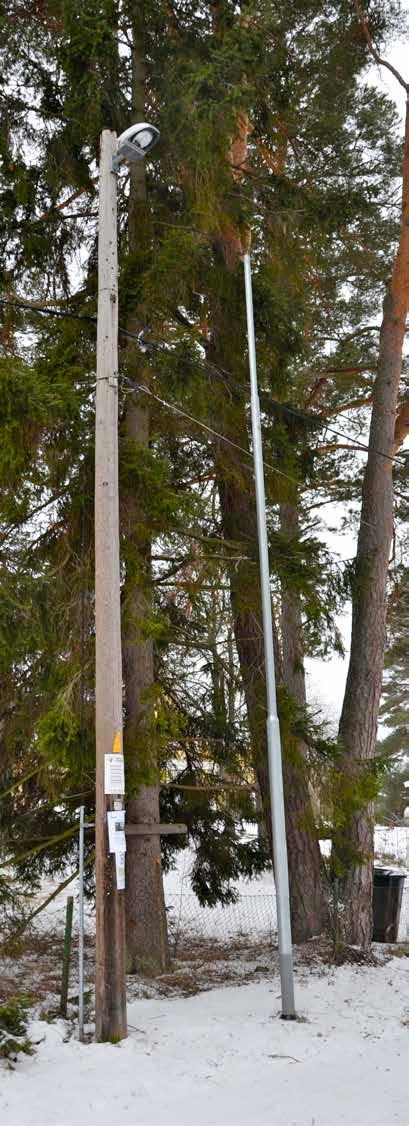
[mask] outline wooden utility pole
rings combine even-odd
[[[122,678],[120,600],[118,472],[118,286],[117,243],[117,175],[112,170],[112,159],[117,147],[116,134],[105,129],[101,134],[99,208],[97,367],[95,454],[95,572],[96,658],[96,1019],[96,1037],[98,1041],[119,1040],[127,1036],[126,1004],[125,909],[125,891],[117,888],[117,855],[108,851],[107,813],[122,806],[120,785],[118,795],[106,793],[105,776],[106,755],[122,754]]]

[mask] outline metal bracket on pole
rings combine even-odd
[[[108,386],[115,389],[116,391],[118,388],[118,372],[114,372],[114,373],[108,376]]]
[[[188,831],[187,825],[183,823],[176,823],[144,824],[146,823],[134,824],[128,822],[125,829],[126,836],[155,836],[178,835],[186,835]]]

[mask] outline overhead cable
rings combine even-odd
[[[268,404],[284,414],[288,414],[311,425],[322,427],[336,436],[345,438],[352,443],[351,448],[356,448],[366,452],[371,452],[376,455],[392,462],[398,460],[405,464],[406,460],[405,456],[397,454],[391,455],[361,442],[352,434],[336,429],[328,424],[324,417],[300,410],[273,398],[268,392],[260,389],[259,394]],[[97,324],[97,316],[82,314],[21,302],[11,301],[0,296],[0,304],[7,305],[33,313],[77,320]],[[140,322],[140,332],[135,332],[118,324],[118,330],[122,335],[137,342],[142,351],[155,350],[163,351],[167,349],[170,353],[168,342],[164,340],[160,342],[144,338],[148,328]],[[200,359],[198,364],[205,370],[210,370],[218,374],[220,378],[228,377],[232,385],[242,392],[248,390],[246,385],[239,383],[227,369],[220,368],[212,361]]]

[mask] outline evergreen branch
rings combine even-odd
[[[185,567],[191,565],[193,561],[192,559],[184,559],[182,560],[175,561],[174,565],[164,574],[152,579],[152,585],[163,585],[171,578],[178,574],[179,571],[183,571]],[[183,585],[179,583],[178,586]]]
[[[408,435],[409,431],[409,400],[404,400],[399,406],[395,424],[394,441],[394,453],[396,453],[403,443]]]
[[[42,303],[29,301],[26,298],[24,301],[18,300],[10,300],[0,296],[0,304],[21,309],[26,311],[63,318],[81,320],[94,323],[97,323],[97,317],[84,314],[78,314],[65,310],[57,309],[45,306],[43,302]]]
[[[34,768],[21,778],[20,778],[15,782],[7,789],[0,794],[0,802],[2,800],[21,786],[27,781],[34,776],[40,772],[42,766],[39,766]]]
[[[68,878],[59,885],[24,921],[14,934],[5,941],[7,942],[0,947],[0,952],[3,952],[10,942],[21,936],[36,916],[43,912],[50,903],[71,883],[79,876],[79,869],[76,869]],[[84,869],[88,868],[93,862],[95,858],[94,850],[88,859],[84,862]]]
[[[160,784],[160,789],[173,789],[185,791],[217,791],[222,792],[230,790],[236,791],[257,792],[257,787],[247,783],[236,783],[228,782],[209,784],[188,784],[172,782]]]
[[[375,373],[377,369],[375,365],[367,365],[363,365],[340,367],[334,367],[324,368],[316,374],[322,375],[335,374],[356,374],[370,372]]]
[[[354,368],[323,369],[322,373],[314,385],[306,402],[305,406],[308,408],[314,405],[321,392],[328,382],[327,376],[331,374],[346,374],[371,371],[376,370],[365,366],[364,367]],[[356,400],[352,401],[351,406],[356,406],[360,404],[369,405],[372,403],[372,397],[367,400]],[[338,413],[341,411],[348,409],[348,405],[343,405],[339,408],[334,409],[333,413]]]
[[[206,431],[211,435],[237,449],[247,457],[253,460],[251,453],[243,447],[226,436],[208,426],[204,421],[197,419],[180,408],[157,395],[149,388],[144,385],[135,383],[125,376],[123,380],[137,391],[142,391],[150,396],[162,405],[167,407],[175,412]],[[276,467],[273,467],[270,463],[264,462],[265,467],[285,478],[293,483],[298,485],[296,479],[291,477]]]
[[[273,157],[267,148],[263,143],[260,138],[253,134],[253,140],[260,152],[263,159],[271,171],[275,174],[285,179],[289,179],[286,175],[283,170],[282,156],[277,157]],[[251,170],[245,169],[247,171]]]
[[[71,482],[64,489],[33,509],[21,520],[9,525],[8,526],[3,534],[0,533],[0,540],[2,546],[12,533],[29,522],[36,515],[54,502],[62,498],[69,490],[71,486]]]
[[[43,844],[34,846],[35,847],[16,857],[10,856],[7,859],[7,863],[16,866],[32,856],[34,856],[48,848],[48,847],[67,839],[73,836],[78,830],[78,826],[77,822],[74,826],[60,834],[58,834],[51,838],[47,838]]]
[[[337,408],[335,408],[333,413],[337,415],[346,411],[363,407],[371,406],[373,402],[373,396],[369,396],[371,397],[365,399],[359,398],[350,401],[346,403],[342,404]]]

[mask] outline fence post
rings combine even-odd
[[[73,896],[67,897],[66,912],[66,917],[64,943],[62,978],[61,987],[60,1014],[63,1018],[67,1016],[67,1008],[70,962],[72,935],[73,905]]]

